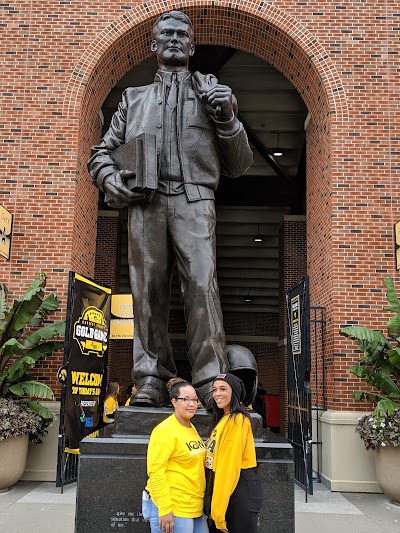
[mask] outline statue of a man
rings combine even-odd
[[[216,273],[216,251],[214,194],[221,174],[230,177],[240,177],[252,164],[252,153],[242,124],[237,117],[237,103],[229,87],[219,84],[214,76],[188,72],[189,59],[194,53],[192,23],[186,15],[177,11],[162,14],[154,24],[151,49],[157,56],[159,68],[151,85],[129,88],[124,93],[109,129],[99,144],[95,146],[88,167],[94,183],[104,192],[111,205],[129,205],[128,232],[128,260],[134,307],[134,325],[133,376],[138,390],[131,405],[162,406],[169,403],[164,383],[177,374],[168,333],[171,281],[174,262],[178,270],[187,329],[188,357],[192,367],[192,381],[201,402],[208,408],[211,403],[211,382],[217,374],[228,371],[224,329]],[[142,146],[146,160],[144,174],[154,168],[158,183],[153,191],[132,187],[133,170],[122,168],[114,154],[125,145],[129,146],[139,138],[144,139]],[[136,165],[140,150],[136,144]]]

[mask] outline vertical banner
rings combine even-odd
[[[287,328],[287,350],[288,354],[287,367],[288,389],[288,439],[294,448],[295,474],[296,482],[311,495],[313,490],[312,475],[312,435],[310,378],[311,368],[310,325],[310,311],[309,280],[306,276],[300,283],[288,290],[286,294],[288,327]]]
[[[65,434],[65,447],[70,450],[78,450],[80,442],[83,438],[102,426],[102,412],[105,393],[108,352],[109,329],[111,306],[111,289],[99,285],[87,278],[71,271],[70,275],[67,320],[67,330],[65,342],[64,365],[59,372],[60,382],[64,381],[61,410],[64,416],[64,425],[62,429],[60,419],[60,435]]]

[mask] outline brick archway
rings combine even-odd
[[[346,97],[339,75],[330,57],[314,36],[300,23],[283,11],[269,4],[263,5],[255,0],[248,2],[238,2],[235,7],[218,6],[218,2],[208,0],[204,2],[183,1],[180,8],[190,16],[194,25],[197,44],[212,44],[228,46],[259,56],[285,75],[293,84],[302,96],[309,110],[314,113],[327,101],[331,114],[335,115],[335,121],[341,122],[349,120]],[[66,91],[63,110],[65,115],[74,114],[83,109],[88,110],[99,109],[103,101],[117,81],[136,65],[150,56],[149,44],[154,21],[160,13],[156,2],[152,1],[137,7],[112,22],[101,32],[78,62],[70,78]],[[163,11],[175,8],[175,4],[168,0]]]
[[[201,2],[186,0],[178,6],[192,18],[197,44],[212,44],[228,46],[256,55],[276,68],[294,85],[302,97],[310,113],[311,118],[307,126],[307,194],[308,272],[315,285],[311,291],[321,306],[325,304],[331,288],[330,281],[321,278],[321,268],[330,270],[330,204],[325,201],[330,198],[332,133],[346,127],[349,120],[346,95],[340,77],[330,56],[308,29],[287,13],[269,4],[264,4],[254,0],[237,2],[232,8],[210,0]],[[94,193],[87,176],[86,165],[91,146],[99,140],[101,128],[99,113],[103,102],[113,86],[130,70],[150,55],[149,47],[153,23],[160,13],[159,5],[152,0],[133,8],[104,28],[75,66],[66,90],[63,111],[64,117],[79,124],[79,141],[77,167],[77,190],[88,192],[76,196],[75,226],[79,227],[80,218],[91,217],[95,220],[97,206],[93,204]],[[167,11],[176,7],[171,0],[166,0],[162,11]],[[80,249],[73,251],[72,263],[79,262]]]

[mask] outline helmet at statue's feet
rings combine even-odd
[[[213,398],[212,391],[205,395],[201,402],[207,411],[211,412],[213,409]]]

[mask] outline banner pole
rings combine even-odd
[[[65,410],[66,388],[66,381],[62,383],[61,393],[60,416],[58,438],[57,468],[56,477],[56,487],[61,487],[61,493],[63,493],[64,477],[65,434]],[[68,365],[71,335],[70,334],[71,311],[73,304],[73,298],[74,272],[70,271],[69,276],[67,299],[66,322],[65,336],[63,360],[63,368],[67,369]],[[59,382],[60,380],[60,368],[59,373]]]

